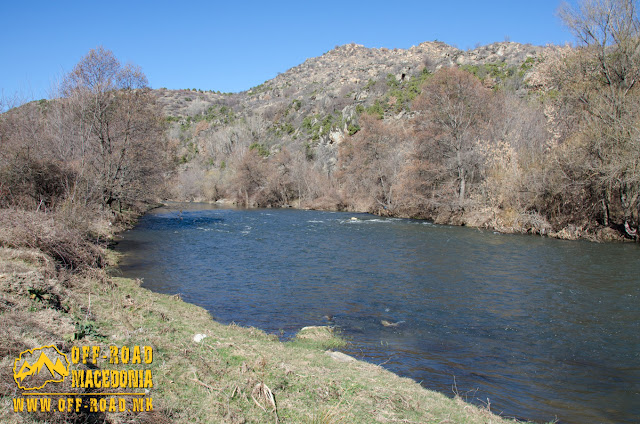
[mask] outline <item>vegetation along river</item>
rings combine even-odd
[[[561,423],[628,423],[640,421],[640,251],[637,245],[563,241],[532,236],[503,235],[474,229],[432,225],[423,221],[384,218],[363,214],[261,209],[219,209],[214,206],[175,204],[144,215],[136,228],[125,233],[117,248],[125,254],[120,267],[124,276],[143,278],[144,287],[161,293],[182,294],[184,300],[206,307],[219,322],[251,326],[288,338],[307,325],[335,325],[352,343],[345,352],[421,382],[424,387],[490,405],[493,412],[543,422],[557,418]],[[386,327],[381,321],[399,324]]]

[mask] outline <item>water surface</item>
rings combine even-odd
[[[327,324],[326,315],[354,343],[344,351],[421,382],[424,387],[451,395],[455,392],[475,403],[490,402],[492,412],[543,422],[557,418],[561,423],[630,423],[640,421],[640,250],[633,244],[603,244],[563,241],[530,236],[503,235],[473,229],[433,225],[423,221],[379,218],[371,215],[310,211],[217,209],[210,205],[179,205],[155,210],[143,217],[135,229],[125,233],[117,249],[125,253],[121,266],[123,275],[143,278],[144,286],[160,293],[181,294],[186,301],[206,307],[219,322],[253,326],[288,338],[304,326]],[[382,320],[401,323],[392,328],[381,325]]]

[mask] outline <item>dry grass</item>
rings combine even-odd
[[[13,379],[12,371],[14,362],[21,352],[48,344],[53,344],[62,351],[69,352],[76,326],[74,320],[77,311],[75,306],[69,303],[70,289],[66,287],[67,275],[63,272],[57,272],[52,259],[38,250],[0,248],[0,398],[7,400],[0,412],[0,422],[48,422],[52,423],[75,422],[85,422],[99,418],[101,414],[91,417],[80,414],[33,414],[19,415],[11,413],[13,407],[9,399],[21,396]],[[70,382],[66,380],[63,390],[71,392],[78,392],[70,387]]]
[[[66,222],[64,215],[53,213],[36,212],[14,209],[0,209],[0,247],[37,249],[51,257],[65,267],[73,269],[96,267],[102,265],[103,253],[96,243],[87,239],[87,234]]]

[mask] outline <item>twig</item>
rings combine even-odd
[[[380,366],[387,364],[390,361],[392,357],[389,357],[387,360],[377,365]]]
[[[271,405],[275,416],[275,423],[278,424],[279,420],[276,402],[271,390],[265,383],[261,382],[261,383],[256,384],[251,394],[253,401],[265,412],[267,412],[266,408],[262,406],[254,396],[254,392],[260,398]]]
[[[211,390],[221,391],[223,389],[216,388],[209,385],[205,383],[194,377],[194,378],[189,379]]]
[[[258,406],[265,412],[267,412],[265,408],[257,401],[253,395],[253,393],[251,396],[253,400],[256,404]]]

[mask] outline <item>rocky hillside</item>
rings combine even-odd
[[[499,42],[466,52],[438,41],[421,43],[408,49],[369,48],[356,44],[339,46],[321,56],[308,59],[303,63],[258,86],[241,93],[220,93],[185,90],[158,89],[156,93],[166,115],[184,117],[206,114],[207,109],[214,105],[231,105],[235,111],[256,112],[288,99],[296,99],[314,104],[316,110],[322,110],[327,98],[346,98],[353,102],[360,102],[369,97],[373,83],[384,80],[391,74],[397,82],[404,82],[421,73],[425,68],[432,72],[442,67],[461,66],[473,67],[487,66],[499,69],[522,66],[526,62],[538,58],[543,51],[550,48],[509,42]]]
[[[543,50],[551,48],[508,42],[499,42],[466,52],[438,41],[421,43],[408,49],[369,48],[355,44],[339,46],[319,57],[310,58],[303,63],[258,86],[241,93],[220,93],[186,90],[154,90],[166,116],[181,119],[204,120],[218,124],[227,124],[218,111],[224,106],[223,115],[230,111],[237,117],[261,116],[272,125],[291,123],[296,134],[306,141],[328,141],[328,133],[315,134],[300,127],[306,116],[319,115],[323,117],[339,112],[347,122],[353,121],[356,106],[370,107],[395,88],[396,99],[386,99],[396,103],[396,108],[388,108],[382,104],[383,113],[401,112],[408,109],[411,94],[403,91],[418,89],[416,80],[426,71],[433,72],[442,67],[460,66],[475,73],[489,85],[506,82],[511,78],[516,89],[521,89],[525,86],[524,82]],[[292,136],[291,128],[286,124],[283,133]]]
[[[275,96],[285,96],[302,92],[310,85],[317,85],[327,88],[328,92],[337,94],[347,88],[357,91],[367,84],[370,80],[377,81],[391,74],[400,82],[422,71],[425,67],[432,71],[445,67],[455,66],[496,64],[509,66],[520,65],[529,57],[536,58],[544,48],[514,43],[497,43],[470,51],[463,51],[441,42],[425,42],[409,49],[368,48],[355,44],[340,46],[319,57],[311,59],[264,84],[265,88],[272,90]],[[248,94],[260,94],[260,88],[249,90]]]
[[[499,85],[522,95],[528,92],[527,81],[533,74],[543,52],[551,48],[502,41],[466,52],[438,41],[421,43],[408,49],[369,48],[355,44],[339,46],[321,56],[312,58],[266,82],[241,93],[224,93],[196,90],[175,90],[159,89],[154,91],[170,126],[168,135],[175,149],[180,171],[185,172],[196,169],[199,176],[189,175],[182,179],[195,180],[212,170],[225,168],[233,159],[234,152],[240,154],[248,148],[257,148],[264,157],[287,147],[288,151],[304,155],[330,174],[337,161],[337,147],[347,135],[355,134],[360,129],[359,116],[364,112],[381,118],[400,119],[411,115],[410,103],[419,93],[426,78],[442,67],[460,67],[476,75],[488,87]],[[178,184],[180,194],[191,192],[189,183]]]
[[[352,134],[358,130],[357,118],[359,113],[366,111],[384,116],[402,116],[409,111],[410,102],[417,94],[425,75],[443,67],[459,66],[473,72],[489,86],[500,83],[514,90],[526,90],[526,80],[543,51],[550,48],[507,42],[501,42],[466,51],[436,41],[422,43],[407,49],[369,48],[355,44],[340,46],[318,57],[314,57],[266,82],[241,93],[219,93],[188,90],[154,90],[159,102],[172,125],[170,136],[177,148],[179,158],[185,165],[204,153],[209,163],[221,164],[222,160],[214,153],[225,150],[219,133],[221,129],[242,123],[252,128],[242,133],[253,134],[247,145],[259,143],[268,151],[277,150],[284,144],[328,161],[325,166],[334,161],[331,145],[339,143],[347,132]]]

